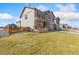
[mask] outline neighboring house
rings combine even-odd
[[[21,14],[20,19],[21,19],[18,23],[17,21],[17,26],[21,27],[22,28],[30,27],[33,31],[38,31],[43,30],[44,32],[44,30],[48,31],[52,31],[59,30],[60,29],[59,24],[60,26],[60,21],[59,17],[55,17],[54,13],[53,12],[48,10],[46,11],[41,11],[36,8],[26,7],[25,6]]]

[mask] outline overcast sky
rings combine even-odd
[[[35,7],[41,10],[42,11],[48,10],[53,11],[56,17],[60,17],[60,21],[61,19],[60,23],[68,24],[73,27],[78,27],[79,29],[79,4],[75,3],[77,4],[71,4],[65,3],[67,4],[62,3],[64,4],[60,3],[56,4],[57,3],[31,3],[30,5],[31,7]],[[0,2],[0,26],[4,26],[8,24],[15,23],[18,21],[22,11],[25,6],[29,6],[29,4],[25,3],[16,3],[18,4],[12,3],[3,3],[1,4]]]

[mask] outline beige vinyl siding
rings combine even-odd
[[[34,29],[34,19],[35,21],[34,9],[32,9],[26,8],[22,16],[21,21],[21,26],[24,27],[30,27],[30,28]],[[25,19],[25,15],[27,15],[27,19]]]

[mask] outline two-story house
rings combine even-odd
[[[48,10],[46,11],[41,11],[36,8],[28,7],[24,7],[23,11],[22,12],[20,17],[20,21],[17,22],[17,26],[21,27],[22,28],[30,27],[33,31],[38,31],[42,30],[45,31],[43,30],[52,31],[59,30],[60,29],[59,24],[60,24],[60,20],[59,17],[55,17],[54,13],[53,12]]]

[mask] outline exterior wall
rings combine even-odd
[[[20,21],[15,24],[19,27],[21,26],[21,25]]]
[[[30,28],[35,30],[35,22],[33,21],[38,20],[42,20],[40,21],[42,22],[38,25],[42,26],[42,24],[40,24],[44,22],[41,21],[47,20],[45,21],[48,21],[48,29],[51,31],[58,30],[59,28],[59,22],[60,20],[54,16],[53,12],[49,12],[45,14],[41,11],[36,9],[30,8],[26,8],[22,15],[21,19],[21,27],[30,27]],[[18,23],[17,23],[18,27],[20,24]],[[41,28],[39,29],[45,29],[43,28],[39,27]]]
[[[39,18],[38,16],[39,19],[44,20],[48,20],[49,23],[48,26],[49,31],[52,31],[59,30],[59,19],[57,17],[55,20],[55,17],[53,13],[51,12],[50,12],[47,14],[43,14],[42,12],[38,11],[38,12],[40,16]],[[44,18],[46,19],[42,19],[42,16],[46,17]],[[41,25],[41,24],[40,23],[40,25]]]
[[[54,24],[49,24],[49,31],[54,31]]]
[[[35,20],[42,20],[40,21],[44,20],[42,21],[46,20],[47,20],[47,19],[43,12],[39,11],[40,10],[35,10]]]
[[[54,20],[55,17],[54,16],[52,12],[49,12],[47,15],[47,19],[50,20]]]
[[[35,27],[38,27],[34,29],[36,30],[43,31],[46,31],[44,32],[48,31],[48,19],[47,19],[45,14],[41,11],[37,10],[35,10],[35,24],[34,22]]]
[[[60,28],[60,20],[57,16],[56,21],[56,30],[59,30]]]
[[[32,27],[30,28],[34,29],[34,19],[35,21],[34,15],[35,17],[34,13],[34,9],[32,9],[26,8],[22,16],[21,21],[21,27]],[[24,18],[27,17],[27,19]]]
[[[54,16],[52,13],[48,13],[47,16],[47,18],[49,22],[49,31],[54,31],[55,30],[55,26],[54,23],[55,25]]]

